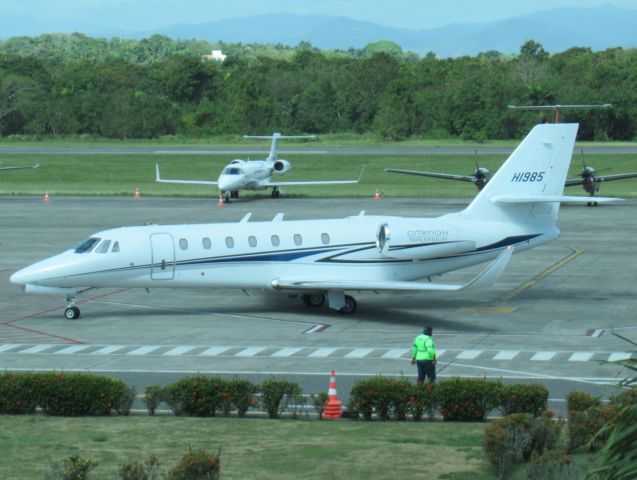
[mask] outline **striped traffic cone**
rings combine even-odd
[[[379,189],[376,189],[374,197],[374,200],[381,200],[381,196],[379,192]]]
[[[222,193],[219,193],[219,195],[218,206],[220,207],[224,206],[223,196]]]
[[[47,190],[45,190],[44,200],[43,198],[44,203],[50,203],[50,198]]]
[[[335,373],[332,368],[331,373],[328,394],[328,401],[324,405],[324,410],[321,418],[328,419],[339,419],[342,415],[342,411],[341,402],[338,398],[337,393],[335,377]]]
[[[134,198],[137,199],[141,198],[140,189],[138,185],[135,190]]]

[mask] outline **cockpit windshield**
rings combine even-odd
[[[240,168],[234,167],[227,167],[223,170],[222,174],[227,175],[238,175],[242,174],[242,172]]]
[[[91,251],[100,241],[102,239],[95,237],[91,237],[82,243],[75,249],[75,253],[87,253]]]

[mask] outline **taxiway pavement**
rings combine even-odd
[[[218,208],[215,198],[130,198],[54,197],[49,204],[38,197],[0,197],[0,368],[10,370],[76,370],[108,374],[124,380],[142,392],[147,384],[165,384],[196,372],[217,374],[230,378],[240,374],[256,382],[275,376],[297,381],[308,394],[327,390],[330,369],[336,369],[339,395],[344,402],[351,387],[360,378],[372,375],[405,376],[414,382],[415,368],[409,364],[412,338],[427,324],[433,326],[439,352],[438,375],[501,378],[506,382],[542,382],[549,388],[552,406],[563,411],[565,394],[574,389],[607,396],[616,382],[628,374],[612,361],[633,356],[630,345],[613,335],[612,331],[637,339],[637,270],[634,265],[637,200],[596,207],[562,206],[558,223],[563,235],[553,243],[515,255],[494,288],[456,293],[355,293],[359,305],[356,315],[344,316],[325,308],[307,309],[300,300],[254,292],[211,290],[111,289],[92,292],[80,297],[81,318],[72,322],[63,318],[64,297],[26,294],[8,281],[11,273],[31,263],[75,246],[96,231],[125,225],[224,222],[239,221],[248,211],[253,213],[251,221],[269,220],[282,211],[286,219],[329,218],[367,213],[412,216],[436,216],[464,208],[469,199],[311,199],[285,198],[251,197]],[[483,267],[450,274],[447,281],[465,282]]]

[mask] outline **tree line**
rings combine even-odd
[[[552,119],[551,112],[524,112],[507,110],[508,105],[590,104],[613,103],[611,110],[568,110],[561,112],[561,120],[580,122],[580,140],[628,140],[637,138],[637,49],[614,48],[599,52],[577,47],[550,56],[537,42],[531,40],[522,45],[519,54],[506,56],[492,50],[473,57],[439,58],[431,53],[423,57],[404,52],[392,42],[380,42],[359,50],[321,51],[304,42],[296,47],[229,44],[220,46],[228,56],[222,64],[201,58],[212,46],[206,42],[173,40],[157,35],[145,40],[95,39],[79,34],[32,38],[21,37],[0,43],[0,135],[86,135],[108,138],[156,138],[168,135],[189,137],[249,133],[372,133],[384,139],[399,140],[411,137],[438,138],[455,137],[477,141],[521,138],[534,123]]]

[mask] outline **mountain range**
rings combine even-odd
[[[518,53],[521,45],[529,39],[535,40],[551,53],[560,52],[572,47],[589,47],[596,51],[615,47],[632,48],[637,47],[637,9],[628,9],[609,6],[587,8],[569,7],[552,9],[491,22],[477,23],[453,24],[439,28],[418,30],[388,27],[376,23],[360,21],[340,16],[302,15],[279,13],[253,16],[195,24],[178,24],[153,31],[135,32],[128,36],[140,38],[157,33],[173,38],[206,40],[210,42],[277,44],[295,46],[302,42],[308,42],[321,49],[337,49],[362,48],[366,45],[381,40],[390,40],[400,45],[404,51],[411,51],[421,55],[432,52],[441,57],[453,57],[495,50],[505,54]]]

